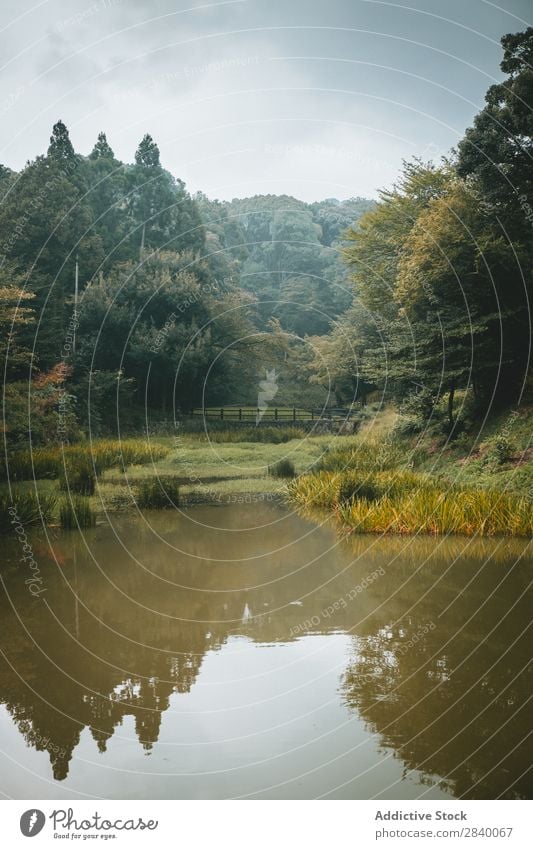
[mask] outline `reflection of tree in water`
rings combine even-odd
[[[401,625],[389,623],[372,634],[355,639],[355,656],[343,678],[342,688],[347,704],[356,710],[381,737],[384,745],[402,758],[408,769],[421,770],[426,776],[441,777],[441,784],[456,796],[468,798],[531,798],[532,775],[527,741],[530,725],[531,668],[527,668],[529,654],[527,636],[521,637],[513,650],[514,656],[511,665],[499,639],[483,641],[481,634],[454,638],[448,624],[440,623],[433,629],[427,628],[427,619],[412,617]],[[504,644],[509,645],[521,630],[513,627]],[[450,635],[452,640],[446,648],[441,648]],[[521,666],[527,667],[517,676]]]
[[[18,676],[4,660],[0,660],[0,695],[27,743],[38,751],[48,751],[54,778],[60,781],[67,776],[69,763],[84,727],[89,728],[100,752],[105,752],[110,738],[126,716],[131,715],[135,720],[135,733],[147,753],[158,739],[162,714],[168,707],[172,692],[188,692],[196,679],[202,660],[202,655],[192,654],[175,656],[155,653],[131,644],[131,657],[122,656],[121,660],[133,668],[146,669],[155,674],[124,677],[119,670],[90,659],[84,651],[73,652],[72,644],[59,647],[56,636],[52,653],[59,669],[37,650],[30,652],[24,661],[23,671],[17,654],[23,639],[20,629],[14,641],[15,622],[9,622],[11,637],[8,646],[4,640],[5,656],[17,667]],[[66,659],[62,665],[57,662],[60,655]],[[41,647],[46,652],[44,640]]]
[[[207,652],[217,649],[236,633],[261,643],[295,640],[295,633],[343,631],[354,634],[354,656],[343,681],[343,696],[407,765],[431,776],[444,777],[454,794],[476,797],[531,796],[524,746],[514,749],[526,732],[527,672],[512,680],[531,655],[521,631],[529,624],[530,608],[525,602],[512,606],[531,577],[527,563],[500,584],[513,560],[507,546],[499,562],[490,543],[420,541],[353,539],[321,561],[316,555],[331,547],[332,535],[322,530],[318,537],[301,533],[299,545],[289,546],[296,529],[275,528],[276,549],[269,558],[261,555],[272,547],[271,528],[262,534],[233,533],[232,563],[209,562],[209,554],[223,550],[214,533],[187,525],[189,549],[204,560],[179,556],[171,546],[154,545],[151,531],[127,523],[127,540],[141,562],[149,565],[157,577],[140,568],[96,529],[90,548],[101,570],[72,537],[63,537],[62,573],[42,550],[37,553],[47,585],[46,604],[31,599],[17,569],[2,571],[11,604],[3,600],[0,621],[0,697],[29,746],[49,754],[55,780],[64,779],[83,730],[87,728],[102,754],[125,717],[134,717],[136,736],[147,754],[159,738],[162,716],[174,694],[191,692]],[[174,514],[161,516],[159,530],[175,536],[177,549],[185,534]],[[379,567],[384,568],[363,592],[353,591]],[[323,611],[339,597],[350,600],[329,616]],[[409,649],[407,643],[430,623],[436,623]],[[221,512],[214,507],[211,525]]]

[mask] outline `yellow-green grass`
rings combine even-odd
[[[89,498],[77,495],[62,500],[59,505],[59,523],[63,529],[67,530],[84,529],[96,526],[96,514],[91,505]]]
[[[286,459],[293,463],[297,473],[304,473],[315,464],[331,443],[331,437],[323,436],[295,439],[285,443],[221,443],[211,444],[192,435],[184,435],[178,439],[160,436],[153,445],[142,440],[126,440],[118,445],[127,449],[122,455],[113,454],[118,444],[108,440],[94,442],[92,447],[100,464],[93,495],[85,477],[76,475],[80,470],[86,472],[92,456],[85,451],[91,446],[83,444],[68,448],[55,479],[23,480],[16,485],[22,492],[35,493],[36,488],[40,498],[52,496],[57,500],[63,494],[65,499],[85,494],[90,510],[99,516],[111,511],[153,506],[162,479],[165,486],[179,488],[179,503],[229,503],[266,498],[277,498],[284,489],[284,483],[268,474],[268,468]],[[47,519],[52,524],[62,523],[58,507],[65,501],[60,501]],[[119,462],[109,465],[117,459],[143,461],[145,466]],[[53,450],[53,463],[57,462],[57,449]],[[5,483],[0,485],[0,492],[9,489]],[[136,452],[131,451],[136,443]]]
[[[361,533],[382,533],[411,534],[415,533],[479,535],[484,536],[506,535],[530,537],[533,530],[532,502],[527,498],[487,489],[465,488],[455,485],[446,485],[429,475],[406,471],[368,472],[351,470],[332,472],[325,471],[303,476],[287,485],[289,498],[304,508],[320,507],[331,510],[345,529]]]
[[[5,460],[0,470],[2,477],[10,480],[55,479],[70,469],[74,470],[77,466],[92,467],[97,476],[109,468],[156,462],[164,457],[169,449],[163,444],[142,439],[127,439],[125,440],[98,440],[61,446],[39,447],[32,450],[26,449],[14,452],[8,459],[6,469]]]
[[[499,492],[479,489],[459,490],[453,488],[448,492],[421,490],[401,497],[393,498],[386,496],[376,501],[362,499],[340,504],[336,510],[342,525],[352,531],[361,532],[407,534],[413,533],[474,535],[485,536],[510,536],[531,537],[533,532],[533,515],[530,500]]]
[[[54,493],[44,493],[39,495],[27,489],[17,488],[12,489],[10,493],[6,491],[0,493],[0,530],[6,530],[12,528],[34,524],[52,521],[55,514],[57,499]]]
[[[187,434],[188,439],[204,442],[223,443],[285,443],[297,439],[302,439],[306,437],[306,431],[297,427],[279,426],[281,427],[270,426],[272,427],[241,427],[232,429],[203,431]]]

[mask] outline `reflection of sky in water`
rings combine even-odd
[[[46,561],[44,544],[36,541],[47,585],[46,604],[31,601],[15,569],[6,571],[6,587],[26,633],[6,601],[2,601],[1,644],[7,659],[0,667],[3,792],[16,798],[87,795],[134,798],[258,796],[300,798],[320,796],[410,798],[461,795],[483,798],[528,795],[527,756],[521,741],[529,728],[526,714],[528,647],[522,632],[529,622],[529,602],[519,600],[529,580],[531,562],[516,562],[525,545],[511,541],[356,539],[340,545],[332,533],[267,504],[253,507],[197,508],[182,516],[161,512],[150,517],[153,529],[128,517],[115,518],[115,530],[136,561],[121,546],[109,528],[99,527],[86,535],[97,566],[76,534],[62,535],[53,543],[61,555],[61,570]],[[207,525],[250,527],[252,517],[256,529],[234,533],[206,529]],[[371,573],[378,575],[362,593],[353,591]]]

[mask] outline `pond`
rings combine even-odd
[[[30,574],[16,538],[4,544],[0,630],[1,793],[14,798],[404,798],[531,798],[533,785],[527,737],[530,729],[531,657],[531,553],[526,543],[513,540],[353,537],[342,542],[329,524],[308,520],[275,503],[261,502],[129,515],[111,514],[107,522],[89,531],[30,536],[40,580],[38,596],[29,591]]]

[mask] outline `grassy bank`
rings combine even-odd
[[[104,514],[118,510],[175,508],[197,503],[232,504],[287,497],[299,507],[325,509],[335,516],[343,529],[364,533],[500,535],[532,536],[533,465],[529,446],[531,417],[524,414],[512,418],[512,440],[508,419],[494,419],[484,432],[483,442],[472,434],[450,442],[432,432],[410,435],[403,433],[401,418],[393,408],[366,410],[356,436],[310,435],[297,428],[216,429],[213,434],[180,432],[177,437],[159,436],[153,440],[131,439],[120,442],[107,440],[12,454],[2,476],[10,481],[0,484],[0,523],[6,528],[12,520],[9,508],[15,505],[24,525],[43,521],[68,528],[90,527]]]
[[[329,451],[310,474],[302,476],[288,484],[289,498],[303,508],[320,508],[330,511],[345,530],[361,533],[497,535],[533,536],[532,486],[533,472],[529,443],[531,436],[531,416],[526,412],[512,417],[512,439],[508,416],[497,418],[484,430],[482,440],[473,432],[453,442],[442,439],[430,432],[408,437],[402,430],[400,416],[390,408],[367,422],[357,436]]]
[[[214,440],[201,433],[182,433],[177,437],[159,436],[152,441],[131,439],[122,441],[101,440],[64,447],[39,448],[32,452],[19,451],[12,454],[3,473],[4,482],[0,484],[0,523],[7,528],[11,522],[10,506],[19,505],[23,524],[37,524],[42,521],[67,528],[90,527],[107,512],[131,509],[164,509],[196,503],[231,504],[278,498],[284,493],[285,480],[308,471],[327,450],[332,440],[331,436],[307,437],[304,431],[293,428],[265,428],[247,431],[217,430]]]

